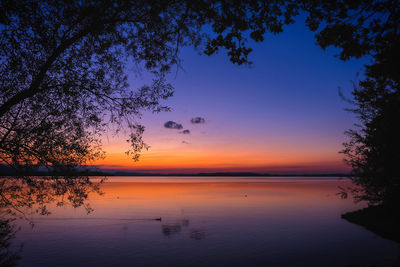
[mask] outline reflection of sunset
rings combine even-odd
[[[256,213],[261,210],[282,214],[295,212],[296,209],[325,208],[330,205],[346,208],[353,205],[350,201],[341,201],[337,195],[339,185],[343,186],[350,185],[350,181],[324,180],[303,180],[299,178],[207,178],[183,177],[179,178],[153,177],[130,178],[124,177],[110,177],[99,189],[105,194],[90,193],[87,204],[95,210],[88,216],[84,208],[73,208],[67,204],[62,210],[56,207],[57,201],[48,204],[49,211],[56,217],[73,218],[102,218],[106,217],[118,219],[150,219],[160,217],[166,219],[173,214],[195,211],[208,216],[212,214],[219,216],[223,214],[228,213],[233,216],[251,212]],[[46,218],[35,216],[38,221]]]
[[[56,207],[57,201],[48,204],[48,208],[52,215],[49,219],[56,218],[80,218],[84,220],[92,218],[127,219],[153,219],[161,217],[165,220],[178,216],[199,216],[233,216],[240,220],[254,214],[268,217],[270,212],[279,214],[281,220],[299,212],[303,214],[309,210],[324,209],[331,205],[334,211],[348,209],[354,205],[351,200],[343,201],[337,195],[339,190],[338,185],[345,186],[350,185],[350,181],[340,180],[306,180],[299,178],[207,178],[183,177],[179,178],[151,177],[132,178],[124,177],[110,177],[99,189],[105,194],[90,193],[87,204],[95,210],[89,216],[83,207],[73,208],[69,205],[65,205],[62,209]],[[35,216],[34,222],[37,220],[43,224],[47,217]]]
[[[285,266],[294,266],[298,261],[305,262],[310,261],[310,251],[329,251],[330,261],[341,267],[346,262],[361,262],[367,256],[369,260],[374,260],[374,254],[368,253],[372,248],[389,259],[396,258],[398,248],[396,244],[377,237],[361,227],[356,227],[341,219],[340,215],[347,211],[362,208],[366,203],[355,204],[351,199],[343,200],[337,194],[340,186],[347,187],[351,181],[326,178],[272,177],[268,178],[246,177],[184,177],[110,177],[100,188],[104,195],[90,193],[86,202],[95,210],[88,215],[83,207],[73,208],[69,205],[55,208],[56,202],[49,206],[50,216],[33,215],[34,227],[29,226],[25,220],[19,220],[18,224],[22,227],[18,234],[17,241],[25,242],[23,259],[27,262],[45,263],[46,267],[57,265],[59,255],[63,255],[68,266],[78,265],[75,255],[79,255],[78,262],[92,262],[96,265],[123,265],[127,262],[143,266],[162,266],[165,261],[173,261],[172,266],[182,266],[182,257],[193,266],[200,259],[219,261],[218,266],[226,266],[225,261],[229,259],[230,267],[239,260],[242,267],[248,264],[249,254],[253,259],[254,266],[269,266],[270,261],[283,262]],[[307,266],[322,266],[326,261],[326,254],[315,253],[321,257],[313,257]],[[291,255],[295,250],[298,254],[294,260],[281,255]],[[349,249],[354,247],[363,253],[349,253]],[[42,249],[47,244],[51,244],[51,249]],[[344,236],[348,245],[342,246]],[[96,251],[94,259],[89,251]]]
[[[246,177],[236,181],[217,178],[206,179],[198,178],[180,178],[176,180],[167,178],[157,178],[149,177],[137,178],[111,177],[101,188],[105,195],[91,194],[90,199],[90,204],[96,211],[92,216],[99,217],[106,216],[133,217],[129,214],[145,218],[155,218],[161,216],[169,216],[168,214],[180,213],[181,207],[185,207],[187,213],[191,210],[202,211],[206,214],[222,214],[226,212],[236,214],[254,212],[258,209],[269,210],[280,213],[284,213],[298,208],[303,209],[312,207],[321,208],[342,203],[344,209],[348,205],[352,206],[351,201],[340,202],[340,198],[336,195],[339,191],[338,185],[344,186],[349,185],[349,181],[326,180],[309,181],[300,179],[294,180],[283,180],[267,179],[263,180],[251,179],[246,182]]]

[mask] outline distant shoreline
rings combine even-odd
[[[181,177],[185,176],[196,177],[349,177],[349,174],[335,174],[337,173],[329,174],[276,174],[254,173],[246,173],[226,172],[220,173],[222,172],[210,173],[172,173],[168,174],[152,173],[121,173],[118,172],[114,173],[103,173],[107,176],[159,176],[157,177],[165,176],[169,177],[172,176],[176,176]]]
[[[77,167],[71,170],[59,171],[47,170],[40,167],[30,166],[30,168],[24,170],[23,166],[19,169],[15,169],[9,166],[0,163],[0,177],[5,176],[50,176],[54,175],[61,176],[176,176],[209,177],[211,176],[216,177],[262,177],[350,177],[351,173],[339,172],[329,172],[315,173],[311,172],[299,173],[284,172],[278,173],[243,171],[236,171],[192,172],[185,172],[183,168],[181,172],[162,173],[164,172],[156,169],[153,173],[151,170],[136,170],[138,171],[130,170],[106,169],[101,169],[97,167],[85,166]]]
[[[149,176],[158,177],[219,177],[350,177],[350,175],[341,173],[318,174],[296,174],[262,173],[225,172],[207,173],[170,173],[166,174],[158,173],[142,173],[120,172],[114,172],[110,173],[106,172],[86,172],[64,173],[35,172],[19,174],[10,172],[12,173],[0,173],[0,177],[31,176],[53,176],[51,175],[60,176],[99,176],[114,177],[118,176],[127,177],[151,177]]]

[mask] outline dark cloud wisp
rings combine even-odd
[[[186,129],[184,130],[179,133],[186,134],[190,134],[190,130]]]
[[[180,130],[184,127],[182,125],[173,121],[168,121],[164,123],[164,127],[170,129],[176,129]]]
[[[195,117],[191,119],[191,123],[196,124],[200,124],[205,123],[205,119],[201,117]]]

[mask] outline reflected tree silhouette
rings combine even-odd
[[[51,211],[48,206],[53,203],[58,207],[69,205],[75,208],[83,207],[87,213],[91,213],[93,210],[88,201],[89,195],[92,193],[104,195],[100,188],[104,178],[94,181],[87,176],[40,176],[30,177],[4,177],[0,178],[0,266],[15,266],[19,258],[19,253],[22,247],[18,250],[14,251],[11,247],[11,243],[19,229],[14,222],[17,218],[26,220],[34,227],[34,222],[27,216],[33,214],[50,215]]]
[[[19,251],[14,251],[10,248],[11,246],[11,242],[15,235],[18,230],[16,226],[12,224],[13,219],[4,219],[0,218],[0,266],[16,266],[17,262],[18,261],[20,257],[19,255]]]
[[[19,217],[21,216],[26,218],[26,209],[33,209],[33,212],[43,215],[48,215],[52,212],[47,208],[50,203],[54,203],[58,206],[70,205],[75,208],[82,207],[90,214],[93,210],[88,202],[88,197],[90,193],[96,193],[102,195],[103,193],[100,189],[101,184],[103,183],[104,179],[95,182],[87,176],[43,176],[41,177],[8,177],[0,180],[0,208],[8,214]]]

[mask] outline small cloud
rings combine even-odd
[[[182,141],[183,144],[188,144],[190,143],[186,141]]]
[[[182,131],[179,133],[186,134],[190,134],[190,130],[187,129]]]
[[[183,128],[184,127],[180,124],[173,121],[168,121],[164,123],[164,127],[170,129],[177,129],[179,130]]]
[[[191,119],[191,123],[196,124],[201,124],[205,123],[205,119],[201,117],[195,117]]]

